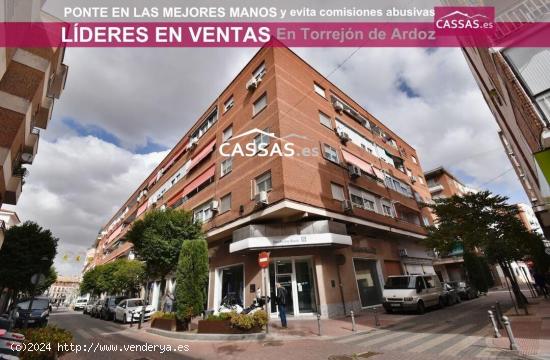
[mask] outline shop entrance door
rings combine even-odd
[[[269,268],[269,283],[271,300],[271,310],[272,316],[277,317],[276,294],[276,282],[280,283],[286,290],[287,294],[286,305],[287,316],[295,316],[316,313],[316,308],[315,286],[311,259],[305,258],[289,258],[287,259],[274,259]]]

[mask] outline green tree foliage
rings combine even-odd
[[[109,263],[97,266],[84,274],[80,287],[80,294],[90,293],[97,296],[104,292],[110,294],[122,294],[131,295],[136,293],[139,289],[141,284],[144,279],[145,271],[145,266],[141,261],[133,260],[120,259]]]
[[[487,292],[494,284],[493,278],[492,278],[488,262],[484,257],[473,254],[468,252],[464,254],[464,266],[466,269],[467,274],[470,281],[479,291],[483,292]]]
[[[196,239],[183,242],[179,258],[176,276],[176,292],[175,294],[177,318],[182,322],[186,329],[192,318],[202,313],[207,297],[206,288],[208,280],[208,251],[207,242],[203,239]]]
[[[126,237],[134,246],[134,250],[137,258],[145,262],[147,275],[151,278],[163,278],[175,269],[184,240],[191,239],[195,239],[201,237],[201,225],[199,221],[194,221],[192,213],[181,210],[177,210],[169,208],[164,210],[156,210],[148,212],[143,219],[137,220],[132,226]]]
[[[443,254],[450,252],[455,246],[462,246],[465,254],[482,254],[490,264],[499,264],[510,279],[516,298],[520,304],[526,302],[526,298],[522,295],[514,275],[508,271],[510,262],[533,256],[533,252],[541,238],[526,229],[518,216],[518,206],[507,204],[508,197],[493,194],[488,191],[484,191],[475,194],[471,193],[465,195],[436,200],[434,205],[430,205],[437,217],[436,225],[429,228],[429,233],[425,241],[425,245],[438,251]],[[471,276],[475,276],[472,272]]]
[[[58,239],[53,236],[50,230],[45,229],[33,222],[28,221],[20,225],[14,226],[6,231],[4,244],[0,250],[0,288],[5,287],[19,291],[29,293],[33,287],[30,280],[33,274],[39,273],[48,275],[51,266],[57,251],[57,247]]]

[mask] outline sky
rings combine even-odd
[[[32,220],[49,229],[60,239],[55,265],[60,275],[75,275],[80,273],[85,252],[93,243],[98,232],[131,194],[249,60],[257,50],[244,48],[195,49],[67,48],[64,62],[70,67],[67,82],[61,98],[56,101],[52,118],[46,131],[42,131],[38,152],[15,210],[23,221]],[[484,188],[509,197],[513,203],[528,201],[498,139],[496,123],[485,102],[459,49],[308,48],[293,50],[324,75],[330,74],[330,80],[416,149],[424,171],[443,165],[449,169],[465,183],[476,188]]]

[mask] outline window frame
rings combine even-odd
[[[233,194],[230,192],[220,198],[220,213],[224,213],[230,211],[231,211],[232,202],[232,198],[231,194]],[[224,199],[229,199],[229,207],[226,209],[225,210],[223,209]]]
[[[223,114],[224,114],[233,108],[235,104],[234,100],[234,96],[232,95],[224,102],[223,107]]]
[[[254,117],[261,113],[263,110],[267,108],[268,103],[267,96],[267,92],[265,92],[261,95],[253,102],[252,107],[252,117]],[[265,103],[263,107],[261,109],[257,110],[256,109],[256,104],[265,99]]]
[[[334,129],[332,125],[332,118],[328,115],[321,111],[319,111],[319,116],[320,124],[332,130]],[[323,118],[324,119],[328,121],[328,125],[323,122]]]
[[[206,202],[198,206],[193,209],[193,221],[195,221],[200,220],[202,224],[206,223],[212,219],[213,217],[213,212],[211,209],[210,205],[212,201],[212,199],[211,199]],[[200,219],[197,218],[197,214],[205,214],[209,211],[210,215],[208,218],[203,218],[202,215]]]
[[[231,124],[225,128],[222,132],[222,142],[226,142],[232,138],[233,136],[233,124]],[[226,134],[229,130],[231,133],[227,138]]]
[[[337,149],[334,148],[330,145],[326,143],[324,143],[323,146],[323,157],[327,160],[334,163],[339,165],[340,161]],[[327,154],[330,153],[327,151],[327,147],[330,151],[334,151],[334,155],[336,159],[332,159],[334,158],[328,156]]]
[[[252,72],[252,75],[256,80],[261,81],[265,75],[266,74],[266,70],[265,61],[262,61],[260,65]]]
[[[231,173],[232,171],[232,165],[233,157],[227,157],[229,158],[225,158],[220,164],[220,178],[225,176]],[[226,168],[224,172],[224,164],[229,164],[229,169]]]
[[[254,182],[253,195],[254,196],[258,195],[262,190],[259,189],[259,184],[265,182],[269,180],[269,188],[266,188],[265,191],[268,192],[272,191],[273,186],[272,179],[272,175],[270,170],[256,177],[253,182]]]
[[[344,186],[334,182],[330,182],[331,186],[331,191],[332,197],[334,200],[341,201],[345,201],[346,199]],[[341,190],[341,194],[341,198],[337,198],[335,195],[335,188],[339,191]],[[340,194],[336,194],[336,195],[340,195]]]
[[[314,92],[325,99],[327,99],[326,94],[326,89],[320,85],[316,82],[314,80],[313,85]],[[319,90],[321,91],[318,91]]]

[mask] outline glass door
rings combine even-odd
[[[315,313],[316,311],[315,291],[313,279],[313,273],[310,259],[301,259],[299,260],[295,260],[295,264],[296,290],[298,302],[298,309],[299,313]]]
[[[382,303],[382,293],[376,265],[376,261],[363,259],[353,259],[354,269],[362,307],[377,305]]]

